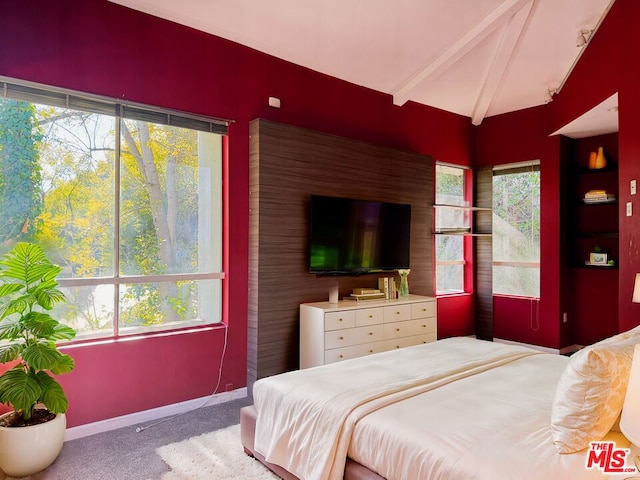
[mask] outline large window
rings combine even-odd
[[[435,208],[435,215],[436,232],[448,232],[452,234],[439,234],[435,236],[436,260],[436,291],[439,294],[464,292],[464,268],[465,264],[464,251],[464,237],[459,234],[469,230],[470,224],[470,217],[467,210],[455,208]],[[443,164],[436,164],[435,203],[439,205],[467,207],[468,203],[465,198],[467,169]]]
[[[493,290],[495,294],[501,294],[534,297],[539,297],[540,293],[540,174],[538,162],[534,162],[493,169]]]
[[[129,105],[121,105],[104,100],[26,86],[0,83],[7,95],[0,102],[0,254],[6,252],[18,241],[32,241],[41,244],[53,262],[63,267],[60,284],[69,301],[54,313],[79,331],[79,338],[113,336],[221,322],[222,240],[222,138],[227,126],[216,121]]]

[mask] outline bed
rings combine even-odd
[[[334,364],[286,373],[256,381],[253,391],[254,404],[241,411],[242,440],[246,453],[254,456],[283,478],[311,480],[416,479],[536,479],[576,479],[617,478],[605,474],[599,464],[586,468],[591,441],[614,441],[616,448],[629,448],[629,443],[616,427],[624,398],[635,344],[640,342],[640,327],[585,348],[570,357],[545,353],[523,347],[460,337],[353,359]]]

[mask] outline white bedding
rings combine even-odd
[[[268,461],[280,465],[303,480],[342,479],[346,455],[391,480],[484,479],[580,479],[605,478],[599,471],[585,469],[585,452],[567,455],[558,454],[551,439],[550,414],[556,384],[568,359],[521,347],[463,338],[450,338],[430,344],[397,350],[300,371],[291,372],[260,380],[254,386],[254,401],[257,412],[255,447]]]
[[[527,357],[455,382],[386,407],[370,414],[359,421],[354,431],[348,456],[388,479],[477,480],[518,479],[523,480],[581,480],[608,478],[598,469],[586,470],[586,451],[565,455],[558,454],[551,438],[550,412],[556,385],[568,358],[556,355],[538,355]],[[628,447],[628,442],[618,433],[617,444],[621,447]]]
[[[523,357],[540,354],[533,350],[516,346],[503,345],[466,338],[451,338],[434,343],[406,348],[309,369],[291,372],[260,380],[254,384],[253,394],[257,415],[255,447],[269,462],[277,464],[304,480],[321,479],[342,480],[345,461],[353,427],[360,418],[386,405]]]

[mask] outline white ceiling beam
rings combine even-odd
[[[471,119],[473,125],[480,125],[485,116],[492,101],[508,69],[509,63],[517,47],[528,22],[532,15],[533,7],[535,0],[530,0],[528,4],[524,6],[504,24],[500,40],[495,50],[488,68],[473,109]]]
[[[394,105],[404,105],[409,99],[412,91],[427,78],[435,76],[456,62],[489,35],[506,22],[519,10],[532,0],[505,0],[503,3],[478,23],[437,58],[423,67],[417,72],[406,80],[399,88],[392,92]]]

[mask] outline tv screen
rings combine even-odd
[[[318,274],[359,274],[390,271],[409,267],[411,205],[312,195],[310,217],[310,272]]]

